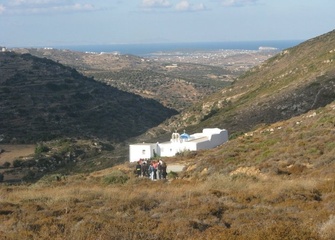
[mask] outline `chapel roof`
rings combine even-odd
[[[180,138],[183,139],[189,139],[190,137],[190,135],[186,133],[184,133],[180,135]]]

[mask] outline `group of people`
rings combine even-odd
[[[157,161],[150,161],[150,162],[140,159],[137,163],[135,171],[138,178],[139,177],[147,177],[154,181],[158,179],[166,179],[167,173],[167,166],[165,162],[161,160]]]

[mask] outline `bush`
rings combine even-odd
[[[0,181],[1,183],[4,179],[4,176],[1,172],[0,174]]]
[[[14,168],[21,167],[24,161],[19,159],[17,159],[13,161],[13,166]]]
[[[5,164],[4,162],[2,166],[5,168],[9,168],[11,164],[10,162],[5,162]]]
[[[44,152],[48,152],[50,150],[49,147],[48,147],[45,145],[38,145],[35,150],[35,154],[39,154]]]
[[[103,177],[102,181],[103,183],[108,185],[111,184],[115,184],[119,183],[123,184],[127,182],[129,179],[129,177],[124,173],[121,171],[117,170],[110,173],[110,174]]]
[[[64,175],[60,174],[51,174],[49,175],[45,175],[39,179],[38,183],[41,184],[50,184],[54,182],[58,182],[66,179]]]
[[[243,135],[244,133],[245,132],[239,131],[234,133],[229,136],[229,140],[232,140],[238,138],[238,137]]]
[[[177,179],[178,177],[178,173],[174,172],[175,171],[170,171],[167,176],[167,178],[172,179]]]
[[[27,173],[23,178],[24,181],[30,181],[35,180],[37,176],[35,172],[31,171],[28,171]]]

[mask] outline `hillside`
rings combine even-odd
[[[1,111],[0,120],[0,132],[4,143],[32,143],[59,138],[73,137],[78,138],[98,138],[108,140],[112,142],[120,142],[130,137],[139,135],[177,113],[176,111],[165,107],[153,99],[146,99],[140,96],[122,91],[84,76],[79,73],[74,69],[48,59],[35,57],[29,54],[19,54],[12,52],[0,52],[0,107]]]
[[[335,99],[335,30],[302,43],[297,46],[287,49],[269,59],[259,66],[251,69],[241,76],[229,87],[225,88],[201,101],[184,111],[177,117],[172,118],[157,129],[153,129],[140,139],[151,138],[163,129],[169,133],[173,129],[188,129],[192,132],[200,130],[204,127],[219,127],[228,129],[231,134],[248,131],[261,124],[267,124],[290,118],[306,112],[326,105]]]
[[[145,178],[135,178],[133,171],[135,165],[125,164],[96,172],[69,176],[53,175],[46,176],[37,182],[29,185],[12,186],[0,185],[0,219],[1,223],[0,232],[7,239],[29,238],[34,239],[158,239],[235,239],[239,240],[250,239],[266,240],[271,239],[312,239],[329,240],[334,239],[335,229],[334,213],[335,209],[335,157],[335,131],[335,101],[327,106],[287,120],[256,129],[241,136],[215,149],[193,153],[186,153],[182,156],[165,159],[169,165],[177,162],[186,164],[185,170],[175,179],[176,174],[170,173],[167,181],[159,181],[153,182]]]
[[[73,67],[86,76],[90,77],[94,77],[95,80],[100,81],[124,91],[131,92],[146,98],[151,98],[156,100],[165,106],[171,108],[181,111],[190,106],[204,97],[209,95],[226,86],[230,85],[234,78],[245,71],[245,69],[253,66],[273,55],[276,51],[257,51],[245,53],[236,51],[227,55],[217,57],[219,52],[207,53],[206,59],[213,64],[203,63],[199,62],[200,55],[195,56],[193,61],[197,60],[197,63],[192,63],[192,59],[185,60],[185,62],[170,57],[162,61],[159,56],[152,58],[145,58],[129,55],[120,55],[112,53],[88,53],[66,50],[62,50],[46,48],[27,48],[21,49],[17,48],[12,50],[21,53],[29,53],[35,56],[51,59],[67,66]]]
[[[168,180],[156,181],[134,177],[135,164],[126,163],[98,171],[75,174],[50,174],[31,182],[18,185],[0,184],[0,237],[7,239],[144,239],[232,239],[241,240],[252,239],[261,240],[302,239],[333,240],[335,235],[335,108],[334,85],[335,32],[333,31],[287,50],[242,76],[229,88],[209,97],[180,116],[175,116],[164,123],[165,130],[177,126],[181,128],[197,123],[191,128],[196,129],[205,126],[225,127],[233,134],[230,141],[214,149],[195,152],[185,152],[176,157],[163,159],[168,163]],[[59,147],[81,153],[83,148],[90,148],[94,153],[96,148],[104,147],[101,143],[82,142],[82,148],[75,147],[73,141],[53,141],[53,148],[39,148],[42,153],[58,155],[52,151]],[[180,173],[169,172],[169,166],[176,163],[185,164],[184,170]],[[156,134],[157,127],[142,138]],[[99,160],[94,155],[92,165]]]

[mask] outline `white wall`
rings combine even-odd
[[[221,130],[219,134],[213,134],[210,140],[210,148],[213,148],[222,144],[223,144],[223,143],[228,141],[228,132],[225,130]]]
[[[153,157],[153,151],[154,149],[157,154],[156,144],[136,144],[132,145],[129,145],[129,156],[130,162],[135,162],[140,160],[141,159],[149,159]]]
[[[175,155],[178,151],[179,150],[175,147],[179,144],[173,144],[175,143],[167,142],[169,143],[165,143],[159,144],[160,154],[158,154],[162,157],[170,157],[175,156]]]

